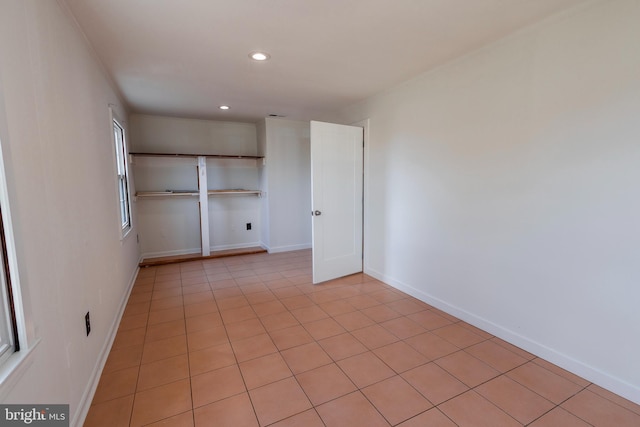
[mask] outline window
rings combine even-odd
[[[13,294],[10,272],[8,266],[7,249],[3,222],[1,212],[0,213],[0,294],[0,364],[10,357],[12,353],[19,350],[19,343]]]
[[[119,201],[119,205],[121,224],[123,235],[127,233],[131,227],[129,188],[129,183],[127,169],[127,153],[125,133],[124,128],[120,124],[116,118],[112,118],[116,155]]]
[[[22,348],[26,348],[27,343],[22,326],[24,318],[22,310],[17,266],[15,256],[14,237],[12,231],[7,184],[5,177],[4,163],[1,145],[0,147],[0,369],[0,385],[5,381],[7,372],[10,368],[7,364],[8,360],[16,360],[13,356]],[[0,104],[0,142],[4,142],[6,126],[3,112]],[[2,94],[0,90],[0,103]]]

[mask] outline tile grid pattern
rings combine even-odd
[[[432,426],[640,426],[640,407],[366,275],[358,274],[316,286],[310,284],[311,251],[297,251],[280,254],[260,254],[153,267],[140,270],[84,426],[130,426],[153,425],[180,426]]]

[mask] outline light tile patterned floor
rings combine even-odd
[[[361,273],[317,286],[310,284],[310,250],[278,254],[260,254],[145,268],[139,273],[84,426],[293,426],[514,426],[640,426],[640,407],[526,352]]]

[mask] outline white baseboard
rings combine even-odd
[[[636,386],[571,357],[509,329],[455,306],[404,283],[381,273],[369,267],[365,267],[365,273],[418,299],[460,319],[529,352],[585,379],[627,399],[640,405],[640,389]]]
[[[123,296],[117,313],[112,322],[109,333],[101,351],[100,356],[96,364],[80,401],[74,418],[70,422],[70,426],[82,426],[88,413],[100,379],[101,375],[117,333],[119,325],[131,292],[140,268],[136,267],[131,278],[127,289]],[[143,257],[141,255],[138,264],[142,261]]]

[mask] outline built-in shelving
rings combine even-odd
[[[209,205],[217,202],[209,201],[209,197],[226,196],[263,196],[260,190],[240,188],[209,189],[207,181],[207,159],[234,160],[243,159],[257,161],[265,156],[257,156],[210,154],[130,152],[132,165],[136,163],[132,158],[139,157],[149,157],[175,159],[181,158],[186,159],[192,158],[196,160],[197,185],[199,189],[191,189],[193,185],[175,182],[170,183],[165,180],[163,186],[152,191],[153,185],[147,184],[147,191],[136,191],[136,198],[143,199],[155,199],[159,200],[173,198],[184,199],[195,198],[198,202],[198,207],[200,220],[201,256],[206,257],[210,256],[209,211]],[[221,182],[216,182],[216,186],[234,185],[233,181],[229,183],[226,179]],[[183,184],[188,189],[166,190],[160,190],[161,188],[174,187],[180,188]],[[166,163],[159,160],[151,163]],[[239,182],[235,185],[247,185]]]

